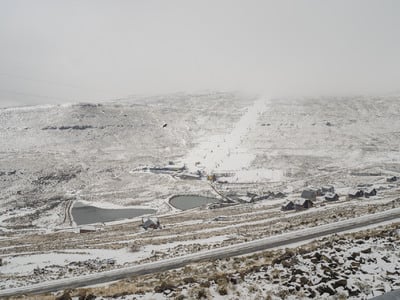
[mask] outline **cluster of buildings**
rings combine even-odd
[[[302,191],[300,199],[287,201],[282,207],[282,210],[300,210],[307,209],[313,207],[317,197],[323,197],[325,201],[331,202],[339,200],[339,195],[335,191],[334,186],[328,185],[320,188],[308,187]],[[352,199],[362,197],[368,198],[376,195],[378,193],[374,187],[369,189],[356,189],[349,192],[347,196],[348,199]]]

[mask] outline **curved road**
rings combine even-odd
[[[103,283],[117,280],[136,275],[141,275],[159,272],[179,268],[191,263],[246,254],[271,248],[283,246],[329,235],[346,231],[352,230],[371,225],[375,225],[387,221],[400,220],[400,208],[395,208],[387,211],[355,218],[348,220],[338,222],[300,230],[276,236],[220,248],[191,254],[183,256],[145,264],[98,273],[83,276],[75,278],[70,278],[46,282],[29,286],[3,290],[0,291],[0,297],[4,297],[51,292],[69,288],[74,288]]]

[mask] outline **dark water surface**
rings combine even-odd
[[[216,198],[208,197],[193,195],[178,195],[180,196],[175,196],[170,199],[169,203],[177,209],[186,210],[202,206],[208,204],[221,202],[220,200]]]
[[[97,223],[114,221],[134,218],[142,215],[153,214],[157,211],[156,210],[150,209],[135,208],[119,209],[108,209],[100,208],[92,206],[83,205],[80,203],[76,203],[72,208],[71,214],[76,224],[79,225]]]

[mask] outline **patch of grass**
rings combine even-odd
[[[228,293],[227,286],[225,285],[221,286],[218,288],[218,293],[221,295],[227,295]]]

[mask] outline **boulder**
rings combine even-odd
[[[340,279],[332,283],[332,287],[335,289],[340,288],[338,287],[342,287],[345,288],[347,285],[347,280],[345,279]]]
[[[318,285],[317,289],[321,296],[322,295],[326,293],[332,296],[333,295],[336,293],[334,289],[332,289],[329,285],[325,284],[323,284],[319,286]]]

